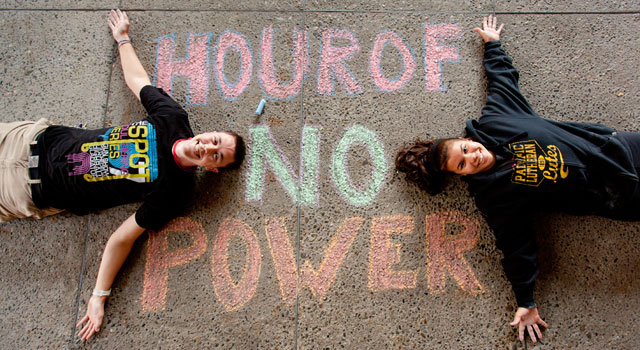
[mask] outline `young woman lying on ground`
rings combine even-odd
[[[482,27],[474,29],[485,42],[484,64],[488,81],[488,97],[480,119],[466,121],[466,137],[420,141],[401,150],[396,157],[396,169],[406,173],[406,178],[433,196],[443,190],[447,175],[461,175],[476,203],[496,237],[496,245],[503,253],[502,265],[515,293],[518,308],[511,326],[518,326],[520,340],[524,341],[525,328],[534,343],[543,336],[538,325],[548,326],[540,317],[533,297],[535,280],[539,270],[536,259],[536,248],[531,220],[535,213],[557,211],[578,215],[596,215],[621,220],[638,221],[640,217],[640,187],[637,182],[640,165],[640,133],[620,132],[599,124],[560,122],[541,118],[537,115],[519,90],[518,83],[519,74],[501,46],[500,35],[504,25],[497,28],[497,18],[490,16],[484,19]]]

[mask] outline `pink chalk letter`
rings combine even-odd
[[[425,224],[426,228],[426,241],[428,257],[427,271],[428,285],[431,292],[436,294],[445,290],[447,270],[463,290],[475,294],[480,293],[483,289],[462,253],[475,247],[477,240],[476,223],[456,212],[445,212],[427,216]],[[446,229],[447,223],[460,225],[464,227],[463,231],[454,235],[449,234]]]
[[[289,99],[294,97],[300,92],[307,68],[309,59],[308,55],[307,36],[307,32],[294,30],[293,36],[294,48],[293,52],[294,70],[291,81],[285,84],[280,82],[275,74],[273,54],[272,55],[274,30],[272,26],[263,28],[261,52],[262,57],[259,78],[262,86],[266,94],[271,98],[284,99]]]
[[[232,101],[242,94],[248,86],[250,82],[253,69],[253,59],[249,44],[247,40],[242,34],[227,31],[220,36],[218,42],[215,57],[215,76],[222,97],[229,101]],[[227,82],[224,71],[226,52],[230,49],[234,49],[241,55],[240,70],[238,79],[234,84]]]
[[[393,289],[400,289],[415,288],[416,284],[416,271],[408,271],[392,270],[392,265],[400,263],[400,253],[401,245],[396,243],[391,243],[391,234],[395,233],[410,234],[414,232],[414,222],[413,217],[407,216],[387,216],[389,217],[374,218],[372,223],[371,230],[370,248],[369,257],[369,288],[373,291],[379,291]]]
[[[343,88],[347,93],[354,94],[362,93],[363,91],[353,75],[346,66],[345,61],[349,59],[359,51],[359,47],[358,42],[354,34],[350,31],[338,29],[327,29],[322,32],[322,53],[319,68],[317,88],[318,93],[323,94],[332,94],[334,89],[333,77],[337,78]],[[350,41],[352,45],[343,47],[337,47],[333,46],[333,39],[340,39]]]
[[[152,311],[164,308],[166,296],[168,288],[167,285],[169,268],[177,266],[183,265],[197,258],[205,251],[207,244],[207,238],[202,227],[199,223],[187,218],[181,217],[173,220],[159,232],[150,232],[149,236],[143,285],[142,306],[143,311]],[[180,249],[170,250],[168,244],[168,237],[174,232],[180,232],[189,234],[193,239],[193,243],[190,247]]]
[[[164,89],[167,93],[172,94],[172,81],[175,76],[185,76],[188,78],[187,95],[187,103],[193,105],[207,105],[208,93],[209,72],[208,65],[208,50],[211,34],[189,34],[186,57],[183,59],[174,59],[175,51],[175,35],[169,35],[163,36],[156,39],[158,43],[154,79],[156,87]]]
[[[371,54],[370,63],[370,72],[376,86],[379,89],[386,92],[390,92],[398,89],[405,85],[411,79],[416,68],[415,58],[407,43],[397,34],[393,32],[384,32],[377,35]],[[392,80],[385,77],[381,65],[384,49],[387,44],[393,45],[399,52],[403,60],[404,70],[402,74],[397,79]]]
[[[237,219],[227,218],[220,224],[217,237],[212,250],[212,263],[213,284],[216,295],[227,311],[232,311],[241,307],[249,301],[253,296],[257,288],[261,267],[261,254],[257,238],[253,230],[245,223]],[[247,253],[244,273],[238,282],[233,281],[229,271],[228,257],[229,253],[229,244],[232,238],[238,236],[245,244]]]
[[[461,28],[456,24],[425,24],[425,71],[426,87],[428,91],[445,91],[448,89],[443,86],[441,74],[442,70],[441,66],[442,62],[449,61],[456,61],[460,60],[458,48],[441,45],[442,40],[446,40],[457,39],[461,37]]]

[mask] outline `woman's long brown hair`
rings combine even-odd
[[[402,148],[397,154],[395,160],[395,166],[398,171],[406,173],[406,177],[407,181],[414,183],[421,189],[432,195],[437,194],[442,191],[445,185],[446,174],[443,170],[446,162],[447,154],[445,145],[450,139],[444,139],[438,145],[432,156],[436,157],[434,162],[438,165],[438,170],[429,165],[431,150],[436,140],[418,140],[413,144]]]

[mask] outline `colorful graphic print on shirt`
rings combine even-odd
[[[546,179],[555,183],[560,179],[564,179],[568,177],[569,173],[569,169],[564,163],[562,154],[558,147],[554,145],[548,145],[545,150],[534,140],[528,140],[509,144],[509,148],[513,153],[515,162],[513,167],[512,182],[513,183],[537,187]]]
[[[142,121],[108,129],[105,133],[99,136],[102,140],[82,144],[81,152],[67,155],[67,162],[74,166],[68,176],[75,176],[82,175],[87,182],[103,181],[108,180],[126,179],[137,182],[153,182],[158,176],[158,166],[156,132],[153,126],[146,121]]]

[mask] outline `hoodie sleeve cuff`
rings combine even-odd
[[[485,50],[501,46],[501,41],[497,40],[494,40],[492,41],[487,42],[484,44]]]
[[[521,307],[529,309],[537,306],[534,301],[534,289],[533,285],[532,285],[520,290],[514,290],[518,307]]]
[[[502,41],[498,40],[492,40],[490,41],[486,41],[488,42],[484,43],[484,48],[486,49],[490,49],[496,47],[502,46]]]

